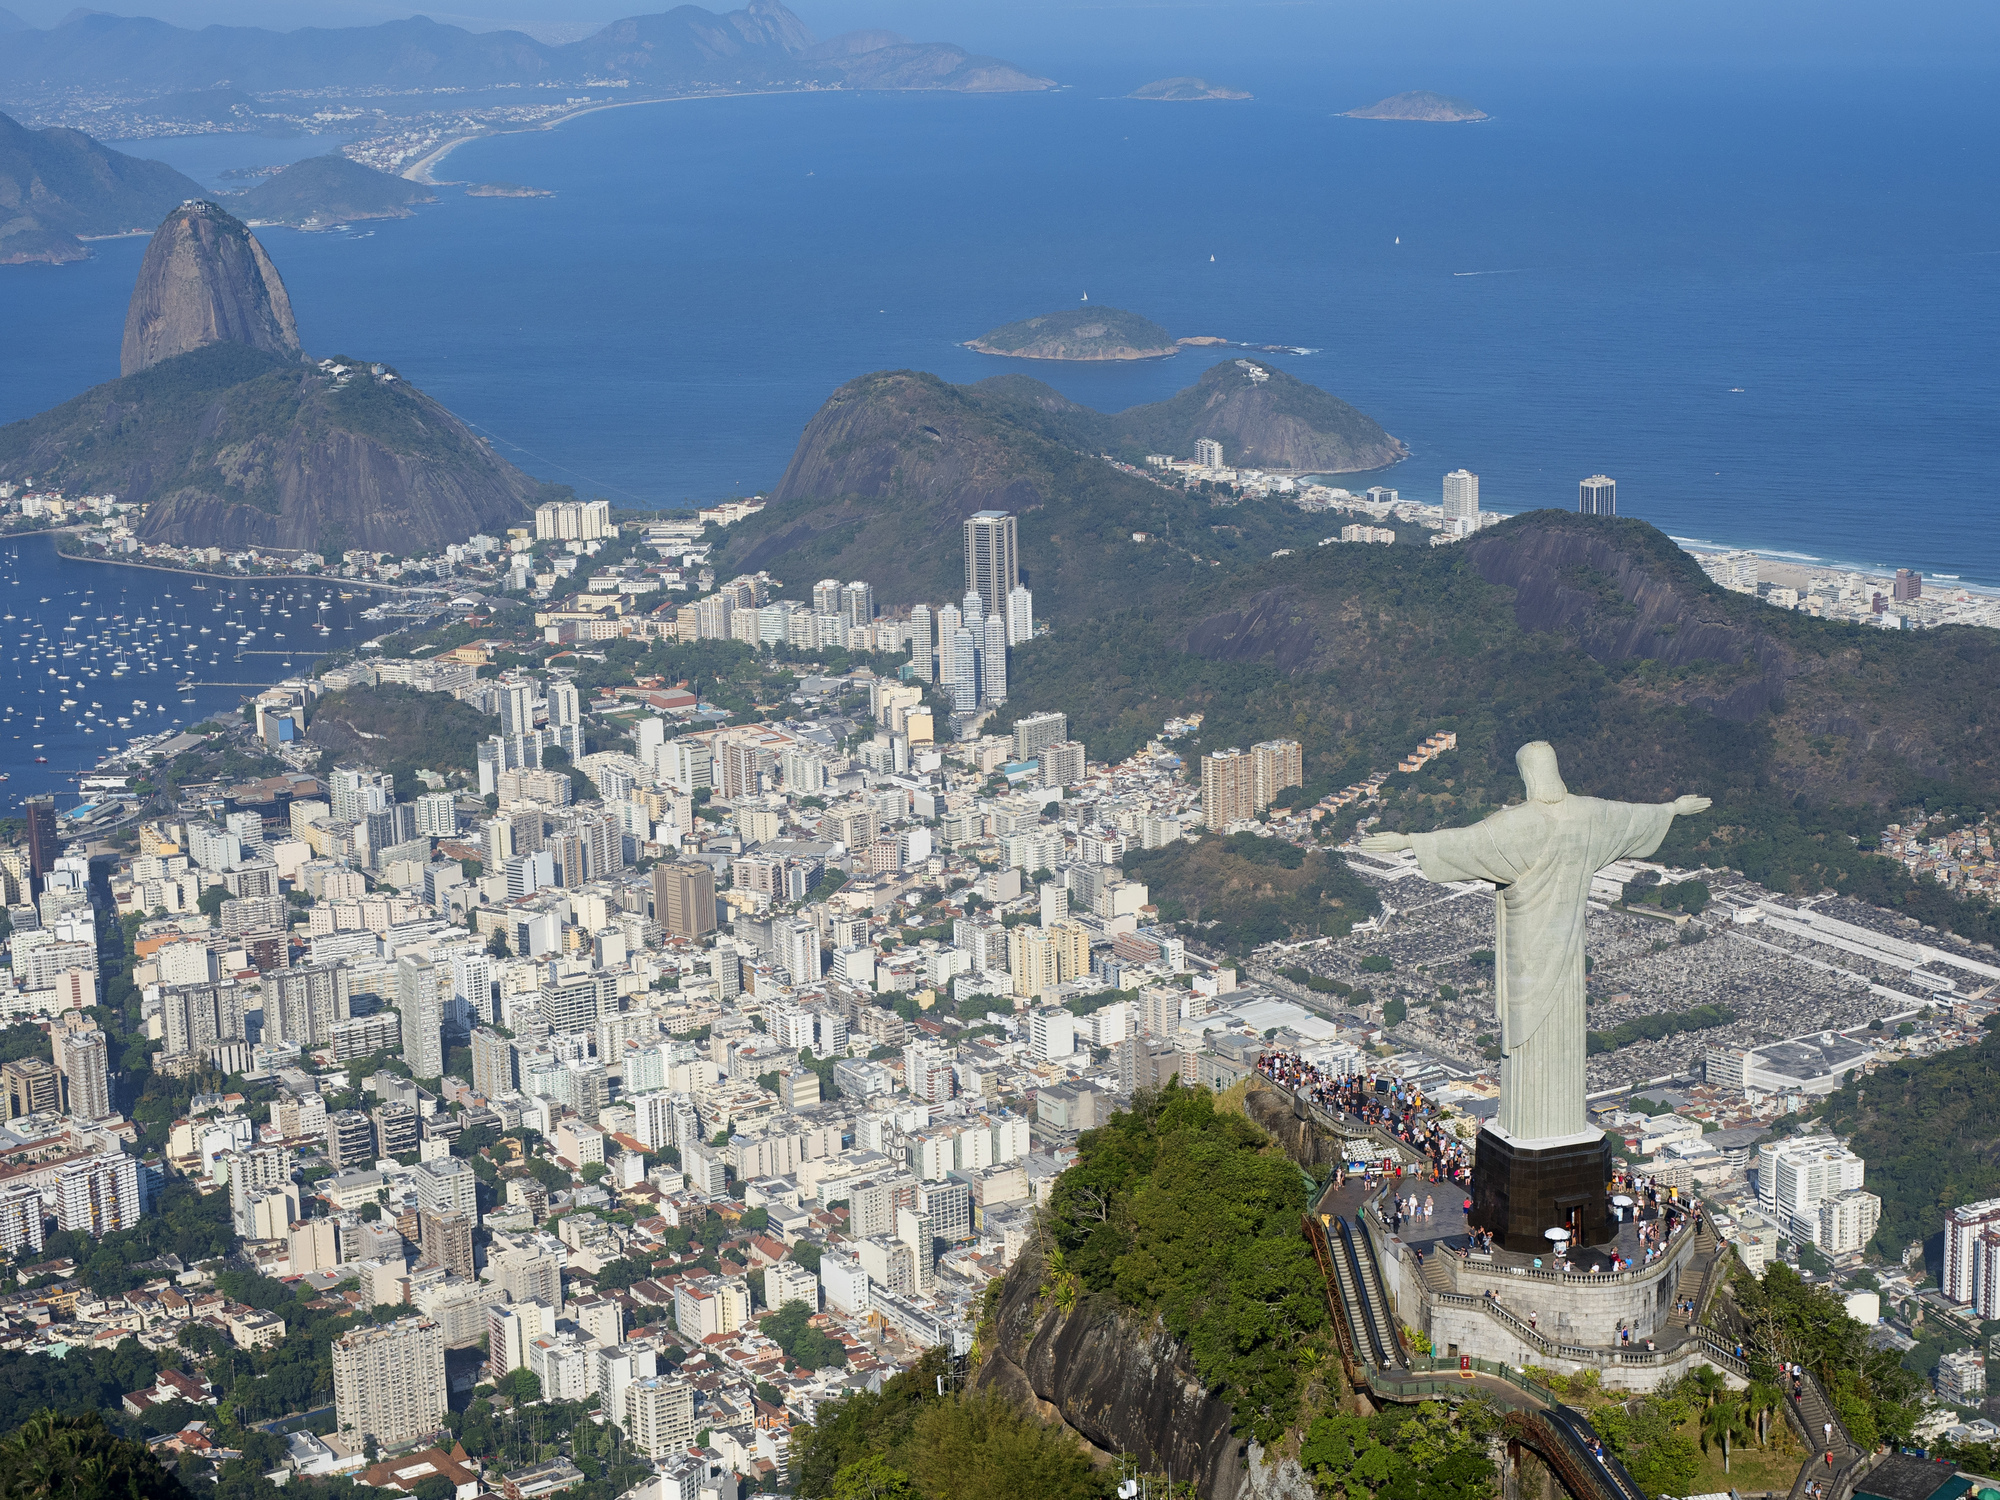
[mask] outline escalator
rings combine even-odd
[[[1355,1353],[1365,1365],[1379,1369],[1386,1362],[1380,1334],[1361,1291],[1358,1263],[1354,1255],[1350,1230],[1345,1218],[1335,1217],[1330,1220],[1329,1251],[1341,1308],[1351,1332]]]
[[[1355,1298],[1363,1321],[1367,1328],[1371,1362],[1379,1369],[1406,1367],[1396,1323],[1382,1290],[1372,1247],[1365,1232],[1356,1228],[1344,1217],[1335,1217],[1334,1222],[1338,1235],[1338,1261],[1343,1260],[1354,1284]]]

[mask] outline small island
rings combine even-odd
[[[1361,119],[1452,123],[1485,120],[1490,116],[1469,102],[1424,90],[1401,93],[1367,106],[1347,111],[1345,117]]]
[[[553,191],[509,182],[490,182],[471,186],[466,189],[466,195],[477,197],[540,198],[555,196]]]
[[[1175,102],[1205,100],[1246,100],[1253,97],[1250,93],[1214,84],[1197,77],[1174,77],[1158,80],[1144,85],[1125,96],[1130,99]]]
[[[1083,361],[1130,360],[1166,357],[1177,352],[1177,343],[1166,330],[1142,316],[1115,308],[1086,306],[1031,318],[999,327],[967,343],[966,347],[982,353],[1032,359]]]

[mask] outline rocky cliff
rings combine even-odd
[[[129,305],[121,357],[121,374],[129,376],[174,357],[211,344],[232,343],[281,355],[299,356],[301,346],[290,302],[274,264],[244,224],[214,204],[196,201],[182,204],[166,216],[149,243]]]
[[[1008,1273],[992,1326],[993,1345],[975,1376],[975,1386],[997,1390],[1046,1420],[1064,1423],[1108,1460],[1130,1453],[1144,1471],[1192,1483],[1205,1500],[1312,1500],[1314,1488],[1294,1460],[1271,1461],[1257,1445],[1232,1433],[1232,1410],[1219,1394],[1204,1388],[1184,1350],[1162,1328],[1103,1297],[1084,1297],[1066,1312],[1041,1295],[1042,1261],[1030,1248]]]

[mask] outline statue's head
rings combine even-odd
[[[1517,753],[1517,766],[1525,784],[1527,800],[1546,803],[1559,803],[1567,794],[1567,789],[1560,775],[1555,751],[1547,741],[1536,741],[1522,746]]]

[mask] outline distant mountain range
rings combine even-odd
[[[80,88],[100,88],[164,94],[226,87],[247,92],[325,88],[464,89],[617,79],[636,86],[814,84],[869,89],[937,89],[990,92],[1045,89],[1054,85],[998,58],[976,56],[948,43],[917,43],[887,31],[854,32],[822,42],[778,0],[753,0],[743,9],[718,15],[694,5],[618,20],[580,42],[551,46],[515,30],[476,33],[419,16],[373,26],[275,31],[246,27],[181,28],[156,19],[76,10],[54,28],[13,30],[0,54],[0,98]]]
[[[162,162],[138,159],[110,149],[79,131],[66,129],[30,130],[0,113],[0,265],[84,260],[88,253],[78,237],[112,235],[155,226],[174,205],[203,193],[201,186]]]

